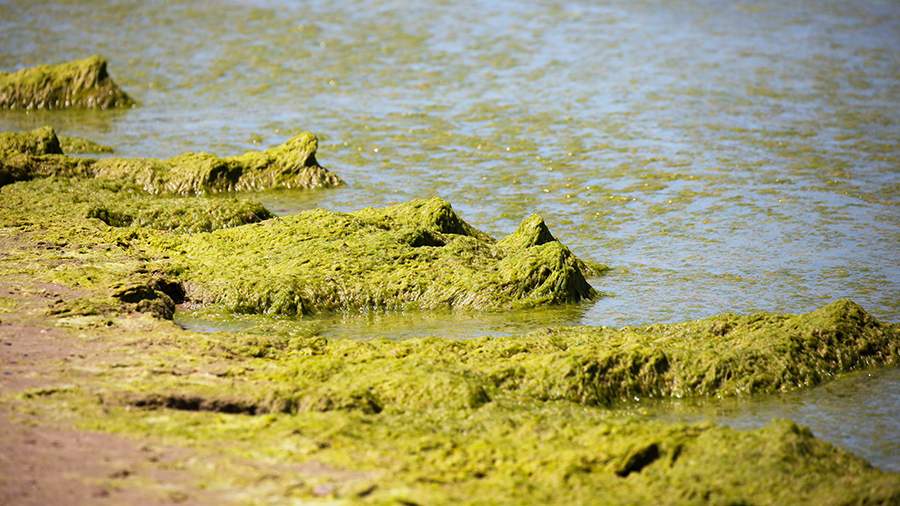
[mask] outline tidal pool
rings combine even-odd
[[[900,321],[900,35],[900,4],[892,1],[675,1],[417,2],[309,1],[301,5],[264,0],[237,2],[205,2],[0,2],[0,70],[102,54],[108,58],[110,74],[141,106],[125,111],[0,112],[0,131],[45,126],[116,147],[116,156],[167,156],[200,149],[226,155],[276,145],[302,129],[320,134],[319,161],[350,183],[344,188],[320,192],[272,191],[258,196],[277,215],[315,207],[350,210],[437,195],[449,200],[467,221],[496,236],[511,232],[525,215],[540,212],[555,235],[578,255],[611,265],[612,272],[591,282],[608,296],[578,307],[525,313],[334,316],[314,321],[331,337],[506,335],[558,324],[626,325],[694,319],[726,311],[807,311],[843,296],[853,299],[881,320]],[[897,370],[889,370],[777,399],[707,403],[695,413],[738,425],[754,424],[771,415],[788,416],[886,468],[898,469],[899,400]],[[228,327],[238,320],[181,315],[185,326]],[[665,407],[672,417],[692,408],[677,402]]]

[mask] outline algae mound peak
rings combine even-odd
[[[44,127],[28,132],[12,132],[0,134],[0,186],[18,181],[50,176],[91,177],[135,184],[152,194],[194,195],[235,191],[251,191],[282,188],[306,189],[335,187],[343,184],[341,178],[320,165],[316,158],[318,140],[314,134],[307,132],[300,133],[282,144],[263,151],[253,151],[237,156],[223,158],[207,153],[187,153],[168,159],[136,158],[112,158],[96,159],[65,156],[62,146],[103,151],[107,148],[81,138],[62,143],[51,127]]]
[[[61,142],[53,128],[48,126],[44,126],[30,131],[20,132],[0,132],[0,161],[17,154],[26,155],[62,155],[64,152],[61,146]]]
[[[447,201],[435,197],[378,209],[369,208],[349,214],[317,209],[256,224],[181,239],[177,245],[167,242],[149,243],[148,257],[158,257],[169,251],[184,251],[183,255],[173,255],[172,268],[188,286],[189,297],[199,302],[217,304],[235,312],[304,315],[321,312],[453,308],[488,310],[576,302],[594,297],[596,293],[584,278],[580,262],[571,251],[548,234],[533,236],[534,228],[547,229],[539,217],[529,218],[512,236],[499,243],[462,220]]]
[[[108,76],[106,59],[96,55],[84,59],[52,65],[42,65],[8,73],[0,73],[0,108],[15,109],[46,109],[89,108],[104,109],[133,106],[135,102]]]

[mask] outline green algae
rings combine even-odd
[[[475,408],[497,399],[524,403],[566,401],[586,406],[608,406],[643,398],[715,396],[722,397],[781,392],[817,385],[839,374],[863,368],[900,364],[900,329],[897,325],[880,323],[851,301],[840,300],[810,313],[799,315],[760,313],[744,316],[726,314],[698,321],[635,328],[567,327],[521,336],[460,341],[434,338],[402,341],[378,340],[366,341],[326,340],[308,329],[300,334],[250,339],[230,334],[211,334],[206,348],[233,358],[263,357],[278,361],[278,372],[247,373],[245,387],[232,383],[228,393],[260,412],[328,411],[345,409],[369,412],[401,412],[439,406],[450,408]],[[223,390],[215,385],[200,391],[161,382],[152,392],[168,392],[176,398],[201,394],[215,396]]]
[[[7,73],[0,73],[0,108],[11,109],[58,109],[79,108],[104,109],[133,106],[136,102],[114,83],[108,74],[106,60],[96,55],[84,59],[52,65],[44,65]]]
[[[0,132],[0,155],[4,158],[16,154],[36,155],[59,154],[63,154],[61,143],[54,130],[50,127],[45,126],[31,131],[23,132]]]
[[[348,214],[317,210],[271,220],[266,209],[254,202],[208,197],[161,197],[147,194],[135,185],[114,180],[46,178],[5,186],[2,223],[31,228],[46,241],[51,237],[67,252],[73,243],[83,244],[79,257],[91,265],[60,265],[49,270],[34,268],[33,273],[69,285],[100,288],[116,277],[128,279],[137,268],[183,284],[192,304],[212,304],[236,312],[300,316],[323,312],[449,308],[478,310],[528,307],[577,302],[597,295],[582,273],[589,268],[549,234],[534,242],[532,228],[547,229],[539,217],[528,218],[525,226],[500,243],[467,224],[452,209],[449,203],[436,198]],[[113,251],[126,261],[106,266],[93,250]],[[62,253],[60,260],[73,255]]]
[[[33,208],[44,207],[62,213],[75,213],[78,217],[89,220],[97,220],[112,227],[121,228],[133,227],[187,233],[205,232],[259,222],[271,218],[271,213],[257,201],[230,197],[202,198],[180,197],[156,197],[148,195],[140,188],[132,184],[109,180],[93,179],[75,179],[50,177],[29,182],[26,186],[11,186],[4,190],[4,195],[12,205],[21,203]]]
[[[350,503],[452,504],[456,503],[629,504],[781,504],[810,501],[817,504],[871,503],[888,505],[900,495],[900,476],[873,469],[864,461],[819,440],[806,429],[782,420],[758,430],[742,431],[708,425],[665,424],[553,403],[539,406],[491,405],[474,410],[435,409],[397,415],[332,412],[300,416],[278,415],[257,416],[175,410],[152,412],[104,406],[103,411],[85,412],[81,424],[85,428],[161,438],[167,443],[188,445],[220,458],[270,460],[286,463],[319,463],[360,473],[359,478],[347,480],[293,473],[290,477],[268,471],[268,479],[278,481],[277,497],[309,498],[322,495],[322,482],[330,485],[327,496]],[[259,483],[255,474],[220,474],[208,477],[210,488],[234,486],[252,489]]]
[[[334,311],[371,311],[449,308],[486,310],[577,302],[597,295],[585,279],[576,256],[556,240],[530,245],[527,239],[517,239],[528,231],[519,230],[499,246],[490,237],[466,224],[446,201],[434,197],[379,209],[372,208],[352,213],[313,210],[252,225],[174,241],[161,237],[148,241],[145,255],[153,258],[167,253],[172,259],[169,268],[186,285],[189,299],[204,304],[215,304],[237,313],[261,313],[297,316]]]
[[[205,232],[225,228],[230,228],[250,223],[255,223],[271,218],[269,211],[258,202],[242,199],[207,199],[201,200],[165,198],[161,199],[140,199],[129,201],[115,201],[110,204],[96,204],[87,211],[86,217],[99,219],[108,225],[116,227],[127,227],[131,226],[191,233],[196,232]]]
[[[46,126],[25,132],[0,132],[0,187],[14,182],[55,175],[66,176],[89,176],[92,160],[65,157],[60,140],[53,129]]]
[[[4,158],[18,154],[33,155],[55,155],[85,153],[111,153],[115,150],[112,147],[100,144],[84,138],[67,136],[58,136],[52,127],[44,126],[30,131],[18,132],[0,132],[0,158]]]
[[[97,160],[93,167],[94,177],[132,182],[141,186],[149,193],[157,194],[164,193],[188,195],[237,191],[252,191],[281,188],[296,189],[326,188],[339,186],[344,183],[339,177],[319,165],[316,159],[318,141],[315,135],[305,131],[282,144],[264,151],[249,152],[239,156],[222,158],[206,153],[186,153],[167,160],[145,159],[121,159],[109,158]]]
[[[186,153],[166,160],[113,158],[93,159],[64,156],[60,141],[52,129],[46,127],[23,133],[4,133],[0,140],[0,186],[18,181],[50,176],[89,177],[135,184],[152,194],[196,195],[200,194],[285,188],[328,188],[342,185],[344,181],[317,163],[316,156],[318,139],[309,132],[298,134],[282,144],[264,151],[252,151],[239,156],[222,158],[206,153]],[[69,147],[73,149],[100,149],[104,146],[83,143],[74,145],[70,142]]]
[[[76,388],[20,400],[30,409],[62,412],[85,428],[163,439],[166,443],[190,446],[224,459],[324,464],[358,473],[353,480],[276,474],[274,478],[228,473],[209,477],[210,485],[254,490],[260,481],[278,483],[275,497],[304,499],[325,496],[350,502],[518,502],[630,504],[636,502],[706,503],[893,502],[900,492],[897,474],[882,473],[787,421],[747,433],[708,425],[681,425],[629,418],[605,407],[640,397],[730,396],[782,391],[820,383],[843,371],[898,363],[898,326],[879,323],[850,301],[839,301],[807,315],[723,315],[695,322],[620,329],[581,327],[548,330],[511,338],[458,341],[439,339],[352,341],[323,339],[312,326],[288,331],[281,324],[249,334],[192,334],[153,320],[131,332],[120,315],[124,309],[169,318],[175,302],[184,296],[234,309],[227,300],[250,300],[249,311],[295,314],[297,307],[315,311],[428,307],[422,303],[478,308],[565,302],[572,294],[591,295],[578,260],[552,236],[540,217],[527,217],[511,236],[496,241],[464,222],[444,200],[432,199],[346,214],[319,210],[209,232],[191,231],[191,213],[165,215],[159,222],[137,220],[147,209],[213,205],[226,200],[208,197],[175,198],[150,195],[139,186],[114,180],[50,178],[12,184],[0,189],[2,233],[18,233],[34,251],[22,251],[4,262],[34,262],[34,275],[93,290],[96,295],[59,302],[47,312],[59,323],[142,351],[132,364],[99,367],[95,378]],[[391,292],[391,270],[430,281]],[[444,284],[451,296],[433,296],[434,284]],[[308,282],[321,275],[332,288]],[[128,215],[131,221],[116,222],[117,213]],[[42,265],[62,261],[47,273]],[[155,226],[173,219],[177,226]]]
[[[328,497],[351,503],[405,503],[510,502],[634,504],[781,504],[811,501],[817,504],[892,504],[900,497],[900,475],[876,470],[864,461],[814,437],[809,430],[788,421],[775,421],[760,429],[741,431],[708,424],[681,424],[650,420],[627,411],[606,409],[578,399],[558,399],[501,387],[483,391],[488,374],[520,355],[543,355],[576,344],[544,332],[516,338],[451,341],[440,339],[365,342],[324,339],[309,331],[289,336],[189,333],[149,321],[136,332],[123,327],[95,331],[144,350],[138,361],[104,369],[92,383],[75,390],[47,388],[47,395],[25,399],[28,409],[60,413],[82,427],[191,447],[203,455],[204,466],[191,466],[212,489],[258,490],[261,480],[278,485],[268,493],[276,500]],[[804,358],[842,368],[850,363],[837,357],[851,349],[878,357],[877,347],[896,357],[897,326],[875,323],[847,301],[839,301],[807,315],[726,315],[698,322],[641,328],[663,340],[682,340],[686,355],[683,367],[707,360],[703,351],[689,355],[707,337],[699,329],[731,336],[731,341],[758,341],[790,331],[834,350],[831,356]],[[345,470],[344,477],[328,473],[306,474],[302,468],[280,472],[272,469],[238,472],[232,467],[246,461],[304,465],[311,464]],[[785,337],[773,339],[766,359],[774,363],[795,360]],[[609,329],[576,328],[582,342],[593,332],[612,349],[622,348]],[[546,376],[557,364],[544,361]],[[757,360],[748,360],[748,366],[764,369]],[[623,342],[635,329],[622,329]],[[878,358],[860,362],[876,366]]]
[[[269,212],[258,202],[228,197],[204,198],[151,196],[135,185],[115,181],[50,177],[6,186],[1,190],[0,225],[3,235],[13,234],[24,240],[27,248],[6,252],[15,260],[4,263],[17,266],[8,274],[21,274],[85,291],[85,295],[56,302],[47,314],[68,317],[91,316],[109,316],[131,311],[147,312],[161,318],[172,319],[175,303],[184,299],[179,285],[150,270],[147,260],[130,252],[129,241],[141,231],[175,234],[190,234],[257,222],[270,218]]]

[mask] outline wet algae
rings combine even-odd
[[[165,251],[174,252],[169,269],[184,281],[190,297],[197,302],[220,305],[233,312],[302,316],[320,312],[451,308],[474,309],[495,309],[575,302],[593,297],[596,291],[586,282],[577,258],[556,239],[526,246],[525,241],[513,248],[499,247],[492,239],[461,220],[446,201],[434,197],[380,209],[367,209],[352,213],[339,213],[318,209],[249,226],[189,237],[151,241],[145,254],[154,258]]]
[[[106,59],[95,55],[84,59],[52,65],[43,65],[24,69],[14,72],[0,73],[0,108],[13,109],[60,109],[79,108],[102,109],[133,106],[135,102],[108,75]]]
[[[209,348],[230,358],[251,357],[278,361],[278,373],[246,374],[246,384],[234,383],[224,397],[214,390],[173,390],[173,385],[162,384],[134,402],[167,407],[186,398],[238,399],[257,413],[346,410],[369,413],[417,411],[432,408],[474,408],[498,400],[531,403],[565,401],[589,407],[606,407],[646,398],[709,396],[719,397],[781,392],[816,385],[844,372],[870,367],[897,365],[900,360],[900,327],[878,322],[852,301],[840,300],[812,312],[799,315],[761,313],[745,316],[725,315],[684,323],[620,329],[584,326],[545,330],[522,336],[457,341],[438,338],[370,341],[328,340],[316,335],[209,336]]]
[[[95,331],[146,349],[141,363],[107,370],[93,385],[42,400],[45,409],[54,402],[64,403],[83,427],[153,438],[207,452],[209,458],[306,463],[354,471],[350,478],[291,470],[288,476],[266,475],[266,483],[275,482],[278,497],[308,498],[325,496],[348,502],[439,504],[463,502],[489,503],[718,504],[783,504],[811,501],[817,504],[894,504],[900,497],[900,475],[879,471],[858,458],[815,438],[809,430],[788,421],[775,421],[759,430],[737,430],[706,424],[677,424],[650,420],[630,411],[597,405],[593,397],[554,394],[591,388],[581,376],[559,366],[565,349],[590,341],[609,348],[608,356],[630,357],[623,344],[642,333],[685,343],[663,346],[684,354],[672,359],[673,369],[692,370],[695,377],[751,356],[745,371],[771,379],[757,391],[773,391],[805,384],[775,368],[758,370],[763,353],[733,355],[711,365],[717,348],[741,347],[740,341],[767,341],[765,357],[769,362],[798,362],[796,370],[821,370],[807,384],[823,380],[844,367],[897,363],[897,326],[878,323],[849,301],[838,301],[806,315],[722,316],[699,322],[619,330],[578,327],[566,329],[580,337],[560,337],[544,332],[518,337],[457,341],[433,338],[398,342],[327,340],[310,331],[287,334],[191,333],[171,327],[168,322],[144,323],[135,335],[133,323]],[[629,402],[627,395],[657,393],[657,381],[642,374],[641,367],[622,367],[622,374],[611,373],[609,383],[623,382],[621,403]],[[221,472],[207,478],[210,489],[236,487],[251,491],[260,481]],[[835,353],[814,358],[790,355],[795,341],[808,341],[811,349],[833,347]],[[545,379],[542,386],[517,384],[505,379],[508,366]],[[732,337],[716,346],[697,344],[730,324]],[[684,388],[681,395],[707,395],[713,392],[697,385]],[[719,384],[721,395],[746,394],[750,391]],[[861,353],[855,363],[839,357]],[[577,360],[590,354],[573,352]]]
[[[145,178],[107,177],[50,177],[12,183],[0,188],[0,240],[11,245],[0,264],[3,275],[48,281],[77,290],[80,296],[51,304],[46,313],[59,325],[140,352],[138,360],[96,366],[97,372],[73,389],[17,399],[31,410],[65,413],[81,427],[155,438],[197,449],[213,459],[317,463],[354,472],[350,477],[289,473],[260,480],[195,466],[210,488],[254,490],[261,481],[274,482],[280,499],[321,497],[375,503],[534,502],[559,503],[783,504],[800,502],[890,504],[900,500],[900,476],[871,468],[866,462],[815,438],[809,431],[785,420],[754,431],[653,421],[612,408],[648,397],[727,396],[773,393],[818,384],[851,369],[896,365],[900,359],[900,326],[877,321],[852,301],[840,300],[807,314],[723,315],[687,323],[624,328],[568,327],[505,338],[352,341],[319,337],[314,326],[275,327],[242,333],[191,333],[169,323],[175,303],[208,304],[236,311],[298,316],[323,311],[397,310],[448,307],[473,310],[574,302],[596,295],[584,277],[589,268],[554,238],[540,216],[527,217],[513,234],[496,241],[464,222],[447,202],[435,198],[349,213],[315,210],[275,219],[257,202],[218,196],[156,196]],[[63,157],[47,136],[15,150],[15,156]]]
[[[316,157],[318,141],[314,134],[306,132],[297,135],[282,144],[264,151],[248,152],[242,155],[222,158],[206,153],[187,153],[168,159],[109,158],[93,159],[66,156],[63,152],[63,145],[52,129],[45,127],[30,132],[18,133],[5,133],[0,139],[0,186],[11,182],[50,176],[88,177],[133,183],[154,194],[197,195],[201,194],[282,188],[323,188],[339,186],[344,183],[339,177],[318,164]],[[82,151],[86,148],[97,150],[99,145],[74,144],[69,142],[68,147]]]

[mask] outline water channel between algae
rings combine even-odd
[[[349,183],[346,187],[326,192],[271,191],[252,195],[274,214],[284,216],[315,208],[348,211],[440,195],[470,223],[498,238],[513,231],[525,216],[537,211],[576,256],[613,266],[611,273],[588,281],[609,297],[548,310],[484,314],[430,313],[319,316],[296,323],[332,338],[519,335],[542,327],[566,325],[631,325],[689,320],[728,311],[745,314],[757,309],[801,313],[849,296],[883,321],[900,322],[900,59],[900,11],[895,2],[818,1],[788,4],[764,0],[723,5],[706,1],[518,2],[307,2],[301,7],[261,0],[234,5],[175,3],[168,5],[28,2],[0,3],[0,69],[8,70],[96,53],[106,55],[113,79],[142,105],[125,111],[0,112],[0,131],[52,126],[59,132],[115,147],[115,157],[168,157],[187,151],[209,151],[224,157],[275,146],[304,129],[319,134],[320,162]],[[758,426],[779,415],[812,426],[814,434],[866,457],[882,469],[897,470],[900,409],[896,368],[844,378],[809,391],[735,401],[639,403],[628,408],[661,420],[713,419],[739,427]],[[285,319],[183,312],[175,318],[191,330],[242,330],[255,325],[284,325]],[[158,26],[167,25],[170,36],[159,38]]]

